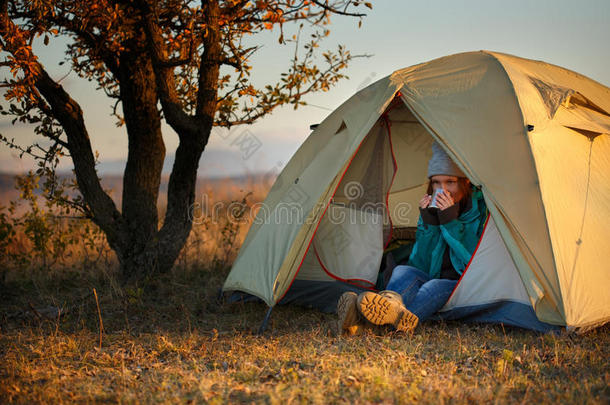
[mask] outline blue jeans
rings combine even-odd
[[[453,290],[457,283],[457,280],[443,279],[431,279],[428,274],[414,267],[410,266],[400,265],[395,268],[386,289],[398,292],[402,297],[404,305],[407,309],[418,317],[420,321],[427,319],[442,308],[449,298]]]

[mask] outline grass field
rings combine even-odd
[[[139,294],[122,291],[104,278],[74,277],[35,283],[10,283],[3,293],[0,344],[0,402],[35,403],[95,402],[128,403],[403,403],[577,403],[606,404],[610,402],[610,328],[606,326],[582,335],[546,335],[498,326],[432,322],[422,325],[414,336],[368,332],[356,337],[337,336],[334,316],[292,307],[275,308],[266,332],[261,337],[256,331],[267,309],[263,304],[221,304],[216,301],[216,291],[222,280],[222,272],[211,274],[175,271],[152,284]],[[99,313],[103,322],[100,347]],[[48,308],[65,308],[62,315]],[[98,296],[99,310],[93,292],[94,287]]]
[[[265,334],[256,334],[268,308],[261,304],[222,304],[216,297],[249,224],[229,227],[221,222],[205,222],[197,226],[173,271],[136,290],[119,286],[112,270],[117,268],[107,247],[95,245],[100,239],[80,237],[51,262],[33,256],[42,254],[21,234],[12,247],[29,255],[26,267],[5,269],[6,283],[0,286],[0,403],[282,403],[545,403],[610,404],[610,329],[608,325],[584,334],[542,334],[495,325],[425,322],[414,335],[366,332],[353,338],[337,335],[335,316],[293,307],[275,307]],[[266,190],[259,188],[253,201],[259,201]],[[78,228],[70,228],[72,232],[85,232]],[[65,229],[58,225],[53,232]]]

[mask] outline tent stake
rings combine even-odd
[[[269,307],[269,308],[260,326],[258,331],[258,335],[262,335],[264,332],[266,328],[273,309],[273,307]]]

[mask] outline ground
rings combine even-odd
[[[0,402],[31,403],[103,402],[138,403],[351,403],[571,403],[610,404],[610,329],[607,325],[584,334],[545,334],[495,325],[432,322],[423,324],[414,335],[368,332],[351,338],[336,334],[336,316],[293,307],[275,307],[266,331],[261,335],[256,333],[268,307],[262,304],[227,304],[218,300],[218,291],[227,270],[178,269],[140,289],[119,288],[112,276],[74,274],[57,277],[48,276],[11,281],[0,289]]]

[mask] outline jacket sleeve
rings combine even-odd
[[[416,234],[416,241],[414,245],[408,261],[408,265],[413,266],[429,274],[432,257],[432,253],[437,245],[441,235],[440,225],[425,224],[420,216],[418,223]]]

